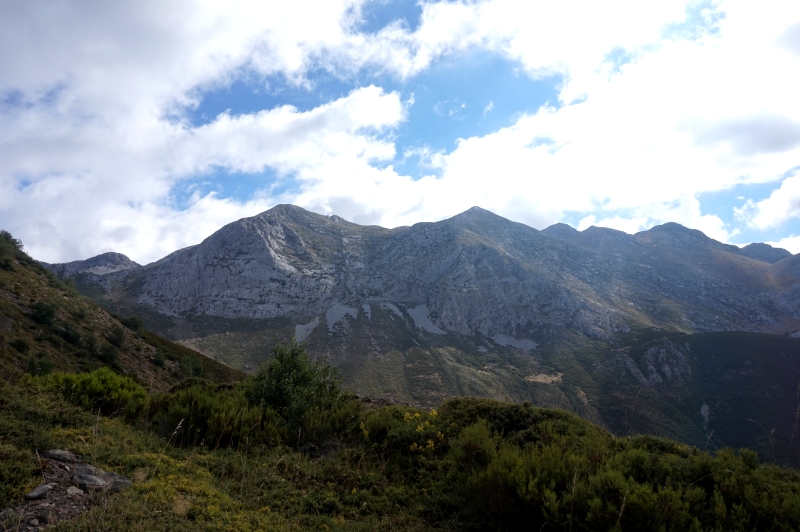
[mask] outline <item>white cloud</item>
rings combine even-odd
[[[476,204],[539,228],[574,214],[598,224],[630,231],[674,220],[725,241],[736,233],[719,218],[702,214],[697,193],[726,189],[737,183],[777,181],[800,161],[800,111],[795,92],[800,56],[795,45],[800,3],[723,1],[686,20],[686,1],[646,3],[632,1],[531,3],[506,0],[424,3],[421,23],[415,32],[398,23],[372,35],[355,33],[360,1],[185,2],[4,2],[0,22],[0,179],[0,224],[22,238],[35,255],[46,260],[71,260],[115,248],[143,262],[199,240],[221,224],[284,200],[358,221],[391,226],[444,218]],[[311,87],[307,72],[318,66],[341,76],[355,76],[361,69],[386,71],[404,80],[429,67],[438,57],[474,48],[488,49],[516,62],[529,76],[563,75],[559,108],[543,108],[496,132],[461,140],[449,154],[422,149],[415,152],[437,175],[414,180],[384,165],[396,155],[389,132],[406,118],[401,95],[369,86],[305,113],[286,106],[240,116],[222,115],[198,128],[188,123],[183,109],[196,104],[203,90],[226,85],[243,72],[277,74]],[[207,193],[194,196],[181,211],[170,195],[177,183],[219,166],[231,172],[258,172],[268,168],[293,178],[241,202]],[[799,178],[787,178],[771,197],[740,212],[756,227],[776,227],[798,213]]]
[[[745,221],[751,226],[760,229],[768,229],[778,227],[792,218],[800,218],[800,175],[794,175],[783,180],[779,188],[773,191],[768,198],[757,202],[749,200],[740,208],[736,209],[736,213],[739,218]]]
[[[776,241],[766,242],[771,246],[785,249],[794,254],[800,253],[800,236],[791,235]]]

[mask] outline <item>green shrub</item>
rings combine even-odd
[[[288,345],[279,345],[272,349],[272,358],[266,366],[260,370],[248,385],[246,394],[250,405],[274,410],[287,427],[290,434],[297,433],[307,429],[313,418],[317,419],[326,412],[331,412],[347,398],[341,393],[335,368],[321,362],[312,363],[303,345],[295,341]]]
[[[143,320],[137,316],[130,316],[126,317],[119,317],[118,320],[126,327],[130,330],[137,333],[143,331],[145,328]]]
[[[50,388],[58,391],[71,402],[89,410],[106,415],[122,415],[128,419],[134,419],[143,413],[148,403],[148,397],[145,389],[128,377],[121,376],[104,367],[87,374],[70,374],[56,373],[40,378]]]
[[[29,450],[20,449],[12,445],[0,442],[0,509],[21,499],[25,492],[26,485],[37,471],[38,465],[34,454]]]
[[[209,448],[224,446],[246,446],[250,444],[278,444],[281,439],[274,413],[268,409],[250,406],[242,387],[220,387],[209,382],[198,379],[191,379],[187,386],[182,386],[169,393],[155,396],[151,402],[150,417],[158,433],[180,445],[203,445]]]
[[[79,345],[81,342],[81,335],[79,331],[69,322],[65,322],[61,328],[59,332],[60,336],[70,343],[74,345]]]
[[[39,301],[32,307],[31,317],[36,321],[44,325],[52,324],[56,315],[56,307],[54,304],[50,304]]]
[[[12,347],[17,351],[22,354],[26,354],[30,350],[30,346],[26,340],[18,338],[13,340],[8,344]]]
[[[93,357],[98,357],[100,353],[100,349],[97,338],[94,332],[89,332],[88,334],[84,335],[81,342],[83,347],[86,354]]]
[[[201,360],[197,356],[191,355],[180,361],[180,370],[181,376],[188,378],[191,377],[202,377],[204,373],[204,369]]]
[[[152,359],[154,364],[159,367],[164,367],[166,362],[166,358],[164,352],[159,349],[157,349]]]
[[[0,269],[14,271],[14,265],[15,255],[21,251],[23,247],[21,241],[12,237],[11,234],[4,230],[0,230]]]
[[[111,331],[106,335],[106,340],[112,345],[119,348],[123,346],[125,339],[124,329],[118,325],[113,327],[112,327]]]
[[[118,361],[119,351],[115,346],[108,344],[104,344],[100,349],[98,355],[99,360],[109,365],[115,365]]]
[[[36,356],[29,359],[26,368],[26,373],[34,376],[41,375],[46,375],[52,373],[54,366],[47,353],[41,350]]]

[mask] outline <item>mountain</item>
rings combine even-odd
[[[122,254],[112,252],[108,252],[88,259],[58,264],[49,264],[42,262],[41,264],[52,271],[61,278],[72,278],[79,274],[88,274],[103,275],[120,271],[124,271],[141,267],[139,264],[131,260],[126,256]]]
[[[541,232],[476,207],[447,220],[391,229],[353,224],[335,216],[321,216],[290,205],[280,205],[264,213],[228,224],[199,244],[175,252],[152,264],[104,273],[74,271],[76,287],[116,313],[141,315],[148,327],[238,369],[254,372],[276,340],[303,339],[312,353],[336,362],[347,385],[359,393],[432,406],[451,396],[474,395],[566,408],[619,433],[641,431],[679,438],[696,445],[761,445],[787,452],[800,367],[800,340],[787,335],[800,328],[800,258],[793,256],[770,262],[782,252],[757,246],[743,249],[718,242],[699,232],[671,222],[634,235],[595,226],[580,232],[560,223]],[[779,431],[766,443],[760,430],[735,413],[741,401],[755,408],[750,417]],[[739,349],[737,357],[719,357],[718,345]],[[774,382],[763,392],[743,382]]]
[[[739,253],[745,256],[773,264],[792,255],[789,251],[781,248],[776,248],[770,245],[763,243],[752,243],[740,249]]]

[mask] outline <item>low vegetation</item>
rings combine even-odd
[[[310,362],[301,344],[276,347],[271,362],[250,380],[223,386],[198,378],[188,379],[167,393],[149,394],[132,380],[104,369],[81,375],[56,374],[27,378],[0,391],[1,504],[14,502],[40,479],[36,451],[54,447],[71,448],[98,464],[134,478],[134,486],[97,506],[76,522],[61,525],[64,530],[114,529],[183,530],[214,529],[256,530],[265,529],[515,530],[521,528],[560,530],[796,530],[800,525],[800,472],[759,463],[755,451],[724,449],[712,455],[673,441],[645,436],[619,438],[567,412],[482,399],[453,399],[430,411],[401,406],[368,407],[339,388],[332,368]]]

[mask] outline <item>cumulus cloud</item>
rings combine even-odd
[[[794,175],[783,180],[779,188],[773,191],[768,198],[757,202],[749,200],[741,207],[735,210],[739,218],[754,227],[761,229],[768,229],[778,227],[790,219],[795,218],[800,218],[800,175]]]

